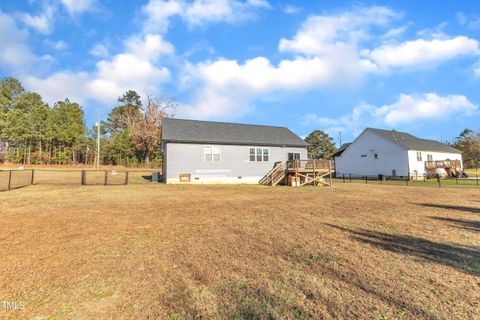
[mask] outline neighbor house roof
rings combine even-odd
[[[347,147],[351,145],[351,143],[346,143],[342,144],[338,150],[332,155],[332,157],[336,157],[341,156],[341,155],[345,150]]]
[[[286,127],[268,126],[218,122],[191,120],[169,118],[165,118],[162,123],[162,141],[167,142],[198,143],[227,144],[246,145],[280,146],[284,146],[305,147],[309,145],[298,136]]]
[[[399,145],[408,150],[431,151],[437,152],[454,153],[460,153],[462,152],[448,145],[434,140],[422,139],[414,136],[408,133],[392,130],[386,130],[371,128],[367,128],[366,131],[370,131],[386,139]]]

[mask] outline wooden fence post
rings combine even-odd
[[[35,173],[35,169],[32,169],[31,181],[31,185],[35,184],[34,183]]]
[[[12,170],[10,170],[9,173],[8,188],[8,190],[11,190],[11,186],[12,174]]]
[[[343,183],[345,183],[345,174],[343,174]]]
[[[129,171],[125,171],[125,180],[124,184],[127,185],[128,185],[129,175]]]
[[[82,170],[81,173],[81,185],[85,185],[86,183],[86,170]]]
[[[106,186],[108,183],[108,170],[105,170],[104,175],[104,185]]]

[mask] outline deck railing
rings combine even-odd
[[[440,161],[425,161],[425,168],[428,169],[447,168],[459,168],[461,167],[461,163],[460,160],[442,160]]]
[[[331,168],[331,161],[329,160],[323,159],[319,159],[317,160],[291,160],[286,162],[286,168],[289,169],[310,170],[323,170],[321,169],[330,170]]]

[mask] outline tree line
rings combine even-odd
[[[95,160],[97,131],[95,126],[87,128],[84,111],[81,105],[68,99],[56,102],[51,106],[44,102],[40,94],[27,91],[17,79],[10,77],[0,79],[0,161],[25,164],[93,164]],[[143,104],[139,94],[134,91],[128,91],[118,99],[118,105],[112,109],[106,121],[101,121],[101,151],[100,160],[102,164],[133,166],[140,165],[158,165],[161,161],[160,139],[161,135],[161,122],[163,117],[172,117],[177,106],[174,101],[163,96],[154,96],[147,91]]]

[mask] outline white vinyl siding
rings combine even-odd
[[[182,143],[166,143],[165,148],[166,162],[165,174],[168,183],[179,183],[179,174],[191,174],[191,183],[257,183],[266,173],[272,169],[275,162],[288,160],[288,153],[299,153],[301,159],[307,159],[307,151],[306,147],[284,147],[270,146],[266,147],[233,145],[218,145],[219,148],[221,161],[217,162],[213,161],[205,161],[205,145],[200,144]],[[257,147],[262,150],[261,155],[263,161],[257,162],[256,160],[257,156],[256,151]],[[253,149],[254,154],[251,154],[251,149]],[[253,157],[254,161],[250,161]]]

